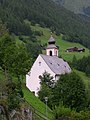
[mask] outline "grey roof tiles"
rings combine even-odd
[[[54,73],[58,75],[67,73],[71,72],[71,69],[67,62],[66,62],[61,58],[56,57],[58,56],[50,56],[41,54],[40,56],[41,56],[49,67]]]

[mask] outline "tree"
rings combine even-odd
[[[12,37],[8,36],[10,35],[8,34],[4,35],[0,40],[0,65],[4,71],[6,77],[7,79],[7,75],[9,71],[12,66],[12,64],[14,61],[13,57],[15,54],[15,49],[16,47],[14,38],[13,40]]]
[[[72,64],[74,68],[77,68],[77,59],[75,55],[73,57]]]
[[[82,80],[76,73],[72,72],[71,74],[62,75],[58,81],[55,87],[54,88],[53,95],[54,93],[53,101],[54,101],[53,103],[57,105],[59,105],[59,102],[61,102],[61,100],[66,107],[70,107],[72,110],[73,108],[76,109],[78,111],[83,109],[85,108],[87,104],[87,100],[85,91],[85,87]]]
[[[41,48],[40,42],[38,42],[36,38],[33,36],[32,37],[30,40],[32,41],[30,41],[26,44],[27,50],[29,53],[31,57],[31,59],[32,57],[34,62],[35,60],[36,59],[38,55],[42,53]]]
[[[26,75],[26,74],[30,68],[31,66],[32,60],[29,54],[28,53],[26,48],[24,44],[23,43],[19,45],[16,45],[16,42],[14,38],[8,34],[6,35],[4,35],[0,40],[0,65],[1,67],[4,71],[6,78],[6,80],[8,76],[6,76],[10,73],[14,73],[12,74],[17,76],[15,77],[18,77],[19,80],[21,75]]]
[[[7,100],[8,110],[11,111],[20,107],[20,102],[23,97],[22,95],[21,86],[20,88],[18,82],[16,83],[13,81],[11,77],[8,77],[7,83],[6,86]]]
[[[6,34],[8,33],[8,31],[5,25],[5,23],[4,25],[0,19],[0,37],[1,37]]]
[[[41,82],[40,83],[41,87],[40,85],[40,91],[38,92],[39,98],[41,101],[45,102],[45,97],[48,97],[48,106],[52,108],[52,100],[51,102],[52,96],[52,90],[54,86],[54,83],[52,75],[51,77],[50,74],[45,71],[42,76],[39,76]]]
[[[82,59],[78,60],[76,60],[75,57],[73,57],[72,66],[77,69],[86,73],[86,75],[88,75],[89,77],[90,71],[90,55],[87,57],[84,56]]]
[[[86,69],[85,71],[86,75],[90,77],[90,65],[88,65],[87,64]]]
[[[31,57],[28,53],[26,48],[25,48],[24,44],[20,44],[22,45],[18,45],[18,47],[16,49],[14,56],[13,55],[14,61],[12,65],[12,68],[10,70],[17,78],[18,76],[18,80],[22,79],[20,77],[24,75],[26,75],[26,74],[30,68],[32,63],[32,61]]]

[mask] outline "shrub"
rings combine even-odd
[[[58,120],[90,120],[90,111],[83,111],[77,112],[74,110],[69,109],[71,108],[66,108],[62,105],[57,106],[59,107],[55,107],[54,114],[55,112],[55,118]]]
[[[62,105],[57,106],[59,107],[55,107],[55,111],[54,109],[55,116],[57,119],[61,117],[70,117],[71,115],[71,109],[70,108],[66,108]]]

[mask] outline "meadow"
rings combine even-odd
[[[87,56],[90,55],[90,50],[82,45],[78,43],[74,43],[66,41],[62,39],[62,35],[56,36],[54,33],[52,34],[56,41],[56,45],[59,46],[59,56],[66,60],[67,61],[72,61],[74,55],[75,56],[76,56],[77,59],[81,59],[83,56]],[[47,44],[49,39],[51,35],[51,33],[50,29],[46,28],[44,28],[40,27],[37,23],[35,26],[32,26],[30,25],[32,29],[32,30],[37,31],[39,31],[43,33],[43,35],[39,36],[37,36],[37,39],[40,40],[42,45],[45,44]],[[85,48],[85,52],[79,53],[81,52],[65,52],[66,49],[72,47]]]

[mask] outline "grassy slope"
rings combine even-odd
[[[83,57],[84,56],[88,56],[90,53],[89,54],[89,49],[86,48],[80,44],[78,43],[74,43],[62,40],[62,37],[61,36],[57,36],[53,34],[53,36],[56,40],[56,45],[60,46],[59,47],[59,56],[60,56],[64,59],[68,61],[72,61],[73,56],[75,55],[77,59],[79,59]],[[43,32],[43,35],[39,37],[37,37],[40,41],[41,39],[41,42],[42,44],[47,43],[49,38],[50,38],[50,33],[51,35],[50,29],[44,28],[42,28],[38,25],[34,26],[32,26],[30,27],[34,30],[41,31]],[[65,52],[66,49],[70,47],[74,47],[74,46],[78,47],[85,48],[85,51],[84,53],[76,53],[78,52],[69,53]]]
[[[23,89],[24,97],[28,103],[32,106],[37,110],[38,110],[39,115],[41,115],[41,117],[43,113],[44,117],[46,114],[46,107],[44,103],[42,102],[36,97],[24,86],[22,87]],[[4,90],[3,89],[3,87],[6,82],[4,74],[1,69],[0,72],[0,91]],[[54,115],[50,108],[47,109],[48,113],[48,118],[50,118],[50,120],[53,120],[54,116]],[[14,77],[15,82],[17,82],[17,79]],[[42,114],[40,114],[41,112]],[[40,112],[40,113],[39,114],[39,112]]]
[[[80,58],[84,56],[84,55],[88,55],[89,54],[89,50],[87,48],[85,53],[66,53],[65,50],[67,47],[75,46],[79,47],[83,47],[79,44],[73,43],[66,42],[68,41],[63,41],[60,36],[58,37],[54,35],[53,36],[55,37],[57,45],[60,47],[59,54],[62,55],[63,58],[67,60],[71,60],[73,55],[76,55],[77,58]],[[30,104],[36,109],[42,113],[45,114],[45,107],[46,107],[44,103],[43,103],[37,98],[27,89],[25,88],[27,87],[23,87],[24,96],[28,103]],[[43,31],[43,36],[37,38],[40,40],[41,40],[42,44],[47,43],[48,40],[50,36],[50,30],[46,28],[44,28],[44,29],[40,27],[37,25],[38,26],[33,26],[32,29],[39,31]],[[88,84],[90,80],[88,77],[86,77],[84,73],[77,71],[76,71],[83,79],[86,85],[86,87],[89,91],[89,87]],[[5,81],[1,81],[5,79],[5,78],[1,70],[0,71],[0,82],[1,84]],[[53,114],[51,110],[48,108],[48,114],[49,118],[53,118]],[[20,44],[18,41],[18,37],[17,39],[17,45],[18,43]]]
[[[40,112],[45,115],[46,113],[46,107],[44,103],[42,102],[30,92],[27,88],[23,87],[24,96],[28,103],[34,107],[34,108]],[[47,109],[48,113],[48,118],[50,118],[50,120],[53,120],[54,116],[52,110],[51,112],[50,108]]]
[[[36,97],[24,86],[23,87],[24,97],[27,102],[37,110],[38,110],[39,115],[40,115],[40,113],[44,114],[45,117],[46,113],[46,107],[44,103],[42,102]],[[2,70],[0,70],[0,91],[3,90],[3,87],[6,81],[5,79],[4,72],[3,74]],[[54,116],[54,115],[50,108],[47,109],[48,113],[48,118],[50,118],[50,120],[53,120]],[[19,40],[19,39],[16,35],[15,37],[16,41],[16,45],[23,44],[23,42]],[[17,82],[17,78],[14,77],[14,81]],[[23,81],[24,83],[25,85],[25,81]]]
[[[59,56],[63,56],[61,57],[68,61],[72,61],[74,55],[75,55],[77,59],[81,59],[83,56],[87,56],[90,55],[90,53],[89,49],[86,48],[80,44],[78,43],[74,43],[62,40],[62,37],[60,36],[53,35],[56,40],[56,45],[60,46],[59,47]],[[49,38],[50,38],[50,30],[46,28],[42,28],[38,25],[34,26],[31,26],[33,30],[42,31],[43,33],[43,35],[44,36],[38,37],[39,41],[40,39],[42,44],[47,43]],[[85,75],[86,74],[77,70],[74,71],[78,74],[79,74],[85,84],[87,90],[89,91],[89,86],[90,88],[89,84],[90,86],[90,78]],[[66,49],[70,47],[74,47],[74,46],[78,47],[85,48],[85,51],[84,53],[76,53],[78,52],[69,53],[65,52]],[[90,94],[89,95],[90,97]]]
[[[59,50],[59,55],[63,56],[61,57],[68,61],[72,61],[74,54],[78,60],[79,59],[80,59],[84,56],[88,56],[90,54],[88,49],[81,45],[82,44],[69,42],[63,40],[59,37],[57,37],[57,42],[56,42],[58,46],[59,44],[60,49]],[[70,47],[76,47],[85,48],[85,52],[81,53],[75,52],[70,53],[72,52],[65,52],[66,49]]]

